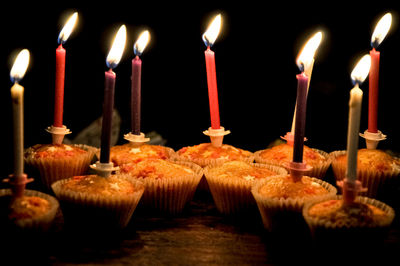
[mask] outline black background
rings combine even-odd
[[[225,143],[253,151],[260,150],[290,130],[294,108],[297,82],[295,76],[299,71],[294,61],[302,45],[317,30],[324,30],[323,40],[316,56],[308,100],[306,128],[307,145],[328,152],[346,148],[349,91],[352,87],[350,74],[357,60],[370,50],[370,37],[377,21],[388,10],[394,15],[391,31],[378,49],[381,53],[378,127],[389,138],[379,144],[379,148],[400,151],[400,130],[398,124],[400,90],[398,76],[400,38],[398,9],[380,2],[361,5],[333,3],[267,3],[247,1],[228,5],[212,2],[193,3],[189,1],[179,4],[171,2],[142,2],[111,1],[102,3],[63,6],[55,2],[30,6],[19,3],[3,8],[1,17],[2,39],[0,74],[1,89],[2,151],[6,156],[1,173],[3,177],[12,172],[12,119],[9,72],[18,51],[24,47],[31,51],[30,67],[21,83],[25,88],[25,147],[50,142],[50,135],[43,130],[53,122],[55,53],[58,35],[66,20],[76,10],[79,14],[77,26],[64,46],[67,52],[64,109],[64,124],[73,131],[71,138],[102,114],[105,62],[113,37],[121,24],[127,25],[128,40],[122,60],[115,70],[117,77],[115,96],[115,105],[122,117],[121,135],[130,131],[130,77],[134,43],[142,30],[149,29],[152,38],[142,57],[142,132],[157,131],[168,141],[166,145],[175,149],[209,141],[202,133],[210,124],[204,54],[205,46],[200,37],[216,13],[222,13],[223,27],[213,48],[215,52],[221,120],[221,125],[233,132],[224,139]],[[362,86],[364,93],[361,132],[367,129],[368,101],[368,80]],[[360,147],[366,146],[361,138]]]

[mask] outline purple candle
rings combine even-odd
[[[109,69],[105,74],[105,84],[104,91],[103,110],[102,129],[101,140],[100,163],[109,163],[110,157],[111,128],[112,124],[112,118],[114,103],[114,97],[116,74],[112,71],[118,64],[121,58],[124,48],[126,40],[126,29],[125,25],[122,25],[117,33],[112,46],[106,60],[107,65]]]
[[[140,135],[141,131],[141,78],[142,62],[139,56],[141,56],[149,40],[150,36],[149,31],[145,30],[147,31],[142,32],[135,44],[133,48],[134,50],[135,57],[132,61],[132,65],[131,88],[131,130],[134,135]]]
[[[307,99],[307,95],[308,77],[303,73],[297,75],[296,77],[298,81],[297,92],[296,118],[295,125],[294,143],[293,152],[293,162],[302,163],[303,161],[303,150],[305,131],[306,107]]]

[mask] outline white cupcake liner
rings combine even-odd
[[[93,147],[81,144],[75,144],[71,145],[88,151],[87,153],[77,156],[65,158],[50,158],[52,157],[44,158],[35,158],[34,154],[32,154],[33,150],[32,148],[28,148],[25,152],[25,163],[29,166],[39,171],[40,179],[42,183],[47,189],[51,190],[51,184],[59,180],[75,176],[86,174],[93,159],[95,154],[98,149]]]
[[[324,152],[324,151],[313,148],[310,148],[313,150],[317,152],[326,158],[326,161],[322,163],[317,166],[313,165],[311,170],[305,174],[308,176],[322,179],[325,175],[331,164],[331,158],[328,153]],[[287,161],[282,161],[278,163],[276,161],[272,160],[268,160],[261,157],[260,154],[265,150],[260,150],[254,153],[255,161],[258,163],[270,164],[280,166],[285,168],[289,171],[290,170],[286,168],[287,166]]]
[[[251,193],[251,187],[260,180],[247,180],[240,178],[224,178],[210,173],[210,169],[221,165],[224,163],[217,163],[211,164],[204,169],[204,175],[206,179],[218,211],[224,214],[232,214],[242,212],[256,207],[256,203]],[[276,175],[287,175],[287,171],[283,168],[279,166],[255,163],[250,163],[252,166],[267,169],[276,172]],[[270,176],[265,179],[272,177]]]
[[[129,195],[118,195],[106,196],[90,193],[80,192],[64,189],[63,185],[68,182],[71,178],[60,180],[52,184],[52,188],[56,196],[59,200],[66,224],[71,223],[71,225],[83,225],[83,227],[91,226],[91,224],[96,228],[104,226],[104,230],[111,229],[121,229],[127,226],[131,218],[133,213],[137,206],[141,198],[144,191],[144,187],[143,183],[127,175],[116,175],[120,178],[127,180],[134,185],[135,191]]]
[[[330,184],[317,178],[311,177],[311,181],[315,182],[329,191],[326,194],[309,197],[286,198],[266,197],[259,193],[260,188],[270,180],[268,178],[257,183],[253,186],[251,191],[255,199],[261,215],[264,226],[267,230],[272,231],[276,230],[281,231],[282,229],[281,223],[286,225],[291,222],[287,219],[294,219],[293,229],[297,226],[303,226],[305,222],[302,216],[302,210],[304,205],[309,202],[326,200],[334,197],[338,190]],[[297,225],[294,223],[302,221],[303,225]]]
[[[12,222],[12,226],[18,231],[25,232],[47,232],[50,228],[55,218],[57,211],[59,207],[59,202],[53,197],[47,194],[38,191],[30,190],[25,190],[24,195],[27,196],[32,196],[39,197],[46,200],[50,203],[50,209],[43,215],[37,217],[31,218],[17,219]],[[12,192],[11,189],[0,189],[0,198],[4,196],[12,196]]]
[[[385,173],[376,171],[372,168],[363,168],[357,167],[357,178],[361,183],[363,187],[367,188],[367,191],[363,192],[360,192],[360,195],[363,196],[374,198],[378,197],[379,195],[383,195],[393,187],[394,181],[400,178],[400,169],[393,168],[393,169],[390,173],[386,174]],[[343,150],[341,151],[334,151],[329,154],[331,158],[332,162],[332,169],[335,177],[337,181],[341,181],[345,178],[347,166],[347,163],[341,164],[335,160],[338,156],[345,155],[347,151]]]
[[[145,190],[140,204],[141,208],[147,211],[154,212],[153,211],[170,214],[176,214],[181,212],[185,206],[192,198],[203,174],[203,169],[198,165],[188,162],[169,160],[169,161],[189,167],[194,171],[193,175],[189,173],[184,175],[158,179],[150,178],[136,178],[141,181],[142,181],[145,186]]]

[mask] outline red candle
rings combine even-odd
[[[136,135],[140,135],[141,131],[141,76],[142,62],[138,55],[132,61],[132,65],[131,88],[131,109],[132,113],[131,118],[131,123],[132,133]]]
[[[205,52],[205,57],[207,77],[208,90],[210,111],[211,125],[211,129],[220,129],[220,120],[218,99],[218,95],[216,75],[215,54],[210,48],[214,43],[219,33],[221,25],[221,16],[222,15],[218,14],[211,23],[207,30],[203,35],[203,40],[207,48]]]
[[[378,133],[377,123],[378,109],[378,103],[379,81],[379,74],[380,52],[375,50],[380,44],[386,36],[389,30],[391,25],[392,17],[390,13],[386,13],[378,22],[371,37],[371,42],[372,50],[370,51],[371,61],[371,66],[369,74],[369,95],[368,118],[368,131],[372,133]]]
[[[368,131],[372,133],[377,133],[378,131],[377,125],[378,107],[378,99],[379,77],[379,68],[380,56],[380,52],[375,50],[375,47],[370,51],[371,61],[371,67],[369,75],[369,90],[368,123]]]
[[[62,47],[61,43],[58,48],[56,50],[56,69],[55,86],[55,90],[54,113],[54,119],[53,126],[58,127],[62,127],[63,125],[63,113],[64,91],[65,69],[65,64],[66,50]]]
[[[293,155],[293,162],[302,163],[303,161],[303,150],[305,131],[306,108],[307,98],[307,92],[308,82],[309,78],[303,73],[297,75],[296,77],[298,81],[297,91],[296,106],[296,111],[295,132],[294,136]]]
[[[219,110],[218,95],[216,75],[215,56],[214,52],[210,49],[210,45],[205,52],[206,69],[207,75],[208,92],[209,98],[209,103],[211,123],[211,129],[220,129],[220,119]]]

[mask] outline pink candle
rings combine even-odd
[[[371,61],[371,67],[369,75],[369,94],[368,117],[368,131],[372,133],[377,133],[378,131],[377,125],[378,107],[378,100],[379,78],[379,68],[380,56],[380,52],[375,50],[375,47],[370,51]]]
[[[215,56],[214,52],[210,49],[210,45],[205,52],[206,69],[207,75],[208,92],[209,98],[210,115],[211,121],[211,129],[220,129],[220,119],[219,110],[218,95],[216,75]]]
[[[58,48],[56,50],[56,69],[55,86],[55,90],[54,113],[54,119],[53,126],[58,127],[62,127],[63,125],[63,111],[64,91],[65,69],[65,64],[66,50],[62,47],[61,43]]]
[[[296,111],[295,132],[294,136],[293,155],[293,162],[302,163],[303,161],[303,151],[305,131],[306,108],[307,98],[307,92],[308,82],[309,78],[303,73],[297,75],[296,77],[298,82],[296,103]]]

